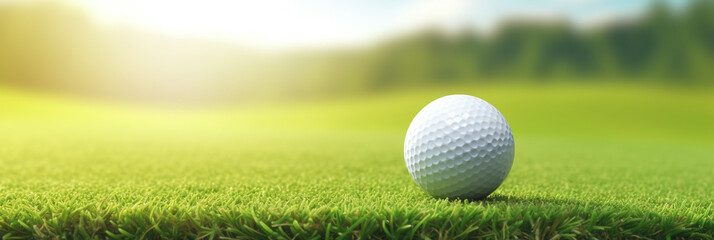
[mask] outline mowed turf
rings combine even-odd
[[[403,90],[326,100],[279,103],[247,104],[242,106],[187,110],[129,106],[107,103],[94,103],[0,89],[0,235],[5,239],[47,238],[242,239],[321,239],[325,238],[404,239],[524,238],[529,239],[586,238],[610,239],[625,238],[714,238],[714,95],[710,90],[674,89],[617,85],[573,85],[565,86],[458,86]],[[464,93],[478,96],[494,104],[506,117],[515,133],[516,155],[513,167],[502,187],[485,199],[436,199],[424,193],[412,180],[403,162],[403,138],[411,118],[431,100],[450,93]]]

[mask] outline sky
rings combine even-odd
[[[430,27],[436,27],[447,31],[465,28],[475,28],[485,32],[493,31],[503,19],[518,17],[546,19],[565,19],[581,27],[622,17],[635,16],[643,11],[653,1],[647,0],[513,0],[506,1],[486,0],[270,0],[248,1],[244,0],[71,0],[85,7],[103,25],[126,25],[182,36],[214,37],[237,42],[250,47],[269,49],[353,45],[369,43],[389,36]],[[683,6],[687,0],[663,0],[675,6]]]

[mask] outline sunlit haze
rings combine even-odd
[[[459,0],[333,1],[323,0],[207,1],[111,0],[0,0],[0,85],[54,92],[78,96],[174,106],[199,106],[293,99],[309,99],[446,83],[495,83],[567,81],[591,82],[664,82],[683,85],[708,82],[714,74],[710,55],[705,52],[712,49],[710,1],[665,0],[661,1],[571,0],[529,1]]]
[[[74,0],[87,8],[102,24],[115,25],[129,25],[176,35],[223,38],[256,48],[277,49],[300,47],[319,47],[366,44],[398,33],[429,27],[447,29],[477,28],[484,31],[492,30],[501,20],[514,16],[547,19],[566,19],[578,25],[595,23],[622,16],[636,14],[645,8],[650,1],[644,0],[623,1],[607,0],[575,0],[519,1],[461,0],[433,1],[429,0],[403,1],[337,1],[315,0],[295,1],[283,0],[246,1],[212,0],[202,1],[180,0],[176,1],[142,0]],[[682,5],[683,1],[670,1],[674,5]]]

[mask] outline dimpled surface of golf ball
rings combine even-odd
[[[409,172],[418,185],[428,193],[436,197],[461,198],[483,198],[495,191],[502,183],[510,171],[514,157],[514,141],[510,127],[503,116],[494,106],[479,98],[467,95],[448,95],[435,100],[423,108],[416,116],[409,126],[405,139],[404,150],[405,161]]]

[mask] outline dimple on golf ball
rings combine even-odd
[[[429,194],[436,197],[461,198],[483,198],[495,191],[502,183],[510,171],[514,157],[514,140],[510,127],[503,116],[494,106],[479,98],[467,95],[448,95],[435,100],[427,105],[418,113],[409,126],[405,139],[404,150],[405,161],[409,172],[418,185]]]

